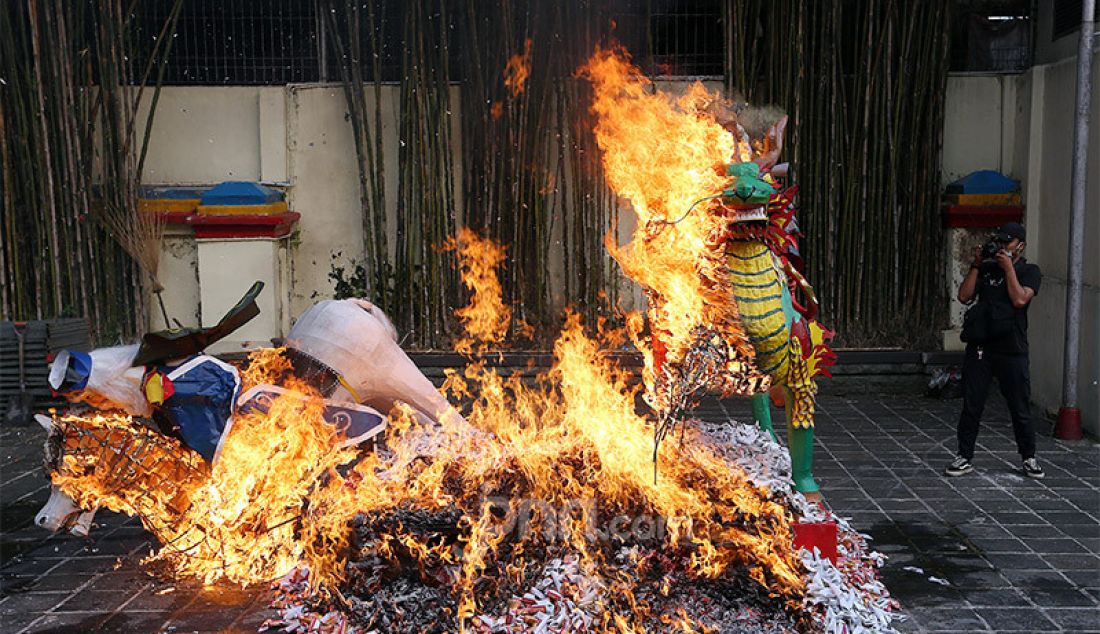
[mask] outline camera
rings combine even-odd
[[[981,246],[981,257],[983,261],[991,260],[995,259],[997,253],[1003,249],[1005,245],[1005,243],[994,238],[992,238]]]

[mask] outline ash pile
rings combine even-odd
[[[432,511],[405,505],[380,514],[359,514],[351,524],[351,551],[342,583],[329,589],[311,584],[309,568],[299,567],[275,584],[280,617],[264,626],[270,632],[595,632],[599,631],[816,632],[892,632],[899,608],[877,576],[886,557],[869,549],[867,539],[847,523],[790,488],[788,453],[754,426],[735,423],[717,424],[692,420],[677,443],[703,448],[725,461],[732,472],[740,473],[796,521],[838,523],[838,558],[834,562],[813,552],[790,550],[798,565],[799,582],[785,586],[750,564],[756,556],[749,554],[710,577],[700,562],[717,555],[676,519],[625,514],[622,501],[600,498],[565,508],[522,499],[522,477],[482,492],[475,503],[491,512],[478,516],[454,504]],[[469,548],[471,533],[489,530],[483,518],[493,517],[491,552]],[[728,525],[742,523],[746,530],[768,530],[768,526],[751,526],[752,516],[717,518]],[[471,557],[477,559],[477,576],[468,576]]]

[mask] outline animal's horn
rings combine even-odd
[[[41,414],[35,414],[34,418],[47,432],[52,431],[54,427],[53,420],[51,417]]]
[[[90,532],[93,520],[98,509],[95,508],[81,513],[74,524],[69,530],[70,534],[79,537],[87,537]]]
[[[785,128],[788,122],[788,116],[784,115],[770,128],[764,139],[764,150],[760,155],[753,159],[761,168],[764,172],[770,170],[777,162],[782,151]]]

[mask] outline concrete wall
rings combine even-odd
[[[278,156],[285,155],[285,136],[277,133],[284,128],[278,117],[273,120],[270,116],[272,107],[281,105],[282,87],[167,87],[162,90],[155,115],[142,182],[149,184],[200,185],[232,180],[285,180],[285,166],[280,170],[273,164]],[[151,99],[146,95],[140,117],[144,120]],[[264,174],[265,162],[271,174]],[[261,119],[266,132],[261,135]]]
[[[1042,288],[1029,311],[1033,398],[1043,411],[1055,411],[1060,403],[1064,357],[1064,336],[1074,103],[1076,91],[1076,34],[1051,42],[1049,36],[1049,3],[1041,3],[1036,59],[1048,62],[1019,75],[953,76],[948,80],[943,158],[943,183],[977,169],[996,169],[1020,181],[1027,209],[1025,219],[1028,234],[1027,257],[1041,267],[1044,275]],[[1100,435],[1100,253],[1089,245],[1100,244],[1100,70],[1100,56],[1094,53],[1091,113],[1089,180],[1087,194],[1080,378],[1078,382],[1079,404],[1087,430]],[[967,247],[983,238],[985,231],[950,231],[945,252],[951,274],[946,282],[952,298],[965,271]],[[961,305],[952,301],[952,322],[960,324]]]
[[[976,170],[994,169],[1020,181],[1026,191],[1028,132],[1028,117],[1031,95],[1030,73],[1020,74],[980,75],[961,74],[949,76],[946,87],[941,183],[945,185]],[[962,349],[963,345],[958,339],[964,307],[954,299],[958,288],[969,267],[971,248],[988,238],[988,229],[947,229],[944,251],[947,295],[951,300],[948,307],[950,329],[944,332],[944,346],[948,349]]]
[[[338,85],[301,85],[286,87],[287,133],[286,146],[290,185],[287,196],[290,208],[302,214],[297,238],[291,244],[291,313],[296,316],[320,298],[332,296],[333,284],[328,276],[335,260],[345,265],[353,260],[363,261],[363,215],[361,211],[358,169],[353,135],[342,87]],[[388,85],[382,88],[382,132],[386,196],[387,242],[392,255],[397,240],[395,219],[397,210],[399,181],[398,158],[401,146],[399,125],[400,86]],[[454,200],[461,207],[461,115],[457,85],[450,88],[450,118],[455,185]],[[368,118],[374,118],[374,101],[368,98]],[[460,208],[455,211],[460,221],[463,213]]]
[[[334,84],[278,87],[171,87],[162,91],[144,179],[148,184],[211,184],[229,179],[258,180],[286,187],[290,207],[304,216],[282,259],[291,304],[278,319],[284,332],[290,319],[318,298],[332,295],[329,277],[334,254],[344,261],[362,257],[362,227],[355,156],[342,89]],[[947,85],[943,159],[944,184],[976,169],[997,169],[1021,181],[1027,205],[1028,256],[1044,269],[1044,286],[1031,311],[1035,400],[1046,408],[1058,406],[1062,361],[1071,128],[1075,62],[1071,57],[1018,75],[950,76]],[[1096,249],[1086,249],[1086,284],[1083,320],[1081,404],[1088,427],[1100,432],[1098,376],[1100,372],[1100,265]],[[189,326],[203,319],[195,254],[186,234],[175,233],[165,242],[162,268],[170,314]],[[383,96],[388,216],[392,219],[396,207],[398,138],[397,87],[392,85]],[[1100,244],[1096,147],[1100,149],[1100,62],[1094,65],[1092,163],[1086,245]],[[957,255],[979,240],[985,232],[949,235],[949,293],[952,297],[962,272]],[[457,87],[451,90],[456,159],[460,143]],[[632,215],[622,200],[620,234],[625,241],[633,227]],[[224,283],[240,285],[241,293],[252,280],[236,280],[227,273]],[[624,288],[627,304],[640,297]],[[961,308],[953,301],[951,309],[957,323]],[[160,328],[159,318],[151,317],[151,325]]]
[[[1033,98],[1028,200],[1039,211],[1028,225],[1029,250],[1044,272],[1043,288],[1031,311],[1033,398],[1046,408],[1056,408],[1060,401],[1064,355],[1064,333],[1074,108],[1076,76],[1076,58],[1032,68]],[[1100,106],[1100,58],[1095,52],[1092,73],[1091,130],[1088,144],[1090,149],[1086,208],[1080,360],[1079,403],[1085,426],[1095,435],[1100,434],[1100,251],[1096,247],[1100,242]]]
[[[1023,130],[1018,124],[1026,105],[1028,79],[1026,75],[953,75],[948,78],[946,87],[944,133],[942,163],[942,182],[946,184],[979,169],[993,169],[1015,178],[1021,178],[1021,143]]]
[[[341,85],[295,85],[272,87],[170,87],[162,90],[153,128],[143,182],[147,184],[208,185],[228,180],[254,180],[284,188],[290,209],[303,214],[297,230],[290,240],[286,258],[290,303],[287,312],[293,319],[319,298],[330,297],[334,286],[328,277],[334,258],[343,264],[363,257],[358,171],[352,130]],[[174,229],[162,249],[161,273],[173,305],[168,307],[170,315],[185,325],[194,325],[216,315],[204,315],[200,305],[196,271],[200,269],[193,242],[187,247],[188,230]],[[396,241],[395,214],[397,209],[400,87],[383,86],[382,114],[390,248]],[[450,107],[455,153],[456,200],[460,200],[461,174],[458,88],[453,86]],[[252,281],[226,275],[220,283],[240,286],[239,296]],[[159,316],[150,315],[151,327],[164,327]],[[143,126],[148,104],[146,98],[139,125]]]
[[[331,296],[332,284],[327,278],[333,254],[342,254],[341,260],[361,259],[363,234],[359,198],[359,180],[351,125],[346,119],[346,101],[340,86],[291,86],[287,92],[288,114],[287,154],[292,185],[288,193],[290,208],[302,214],[298,233],[291,251],[291,313],[296,317],[318,297]],[[384,118],[388,138],[396,138],[394,116]],[[387,181],[393,181],[396,190],[396,167],[386,170]],[[397,157],[394,149],[387,143],[385,155]]]
[[[191,230],[167,226],[161,247],[161,255],[159,265],[159,276],[165,287],[162,297],[169,317],[188,327],[200,325],[201,321],[201,306],[198,267],[197,246]],[[154,330],[166,328],[162,315],[154,299],[148,317],[149,327]],[[173,322],[169,327],[176,327]]]

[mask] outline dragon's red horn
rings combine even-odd
[[[761,171],[769,171],[777,162],[782,151],[785,128],[790,117],[784,115],[770,128],[764,139],[764,151],[752,160],[761,167]]]

